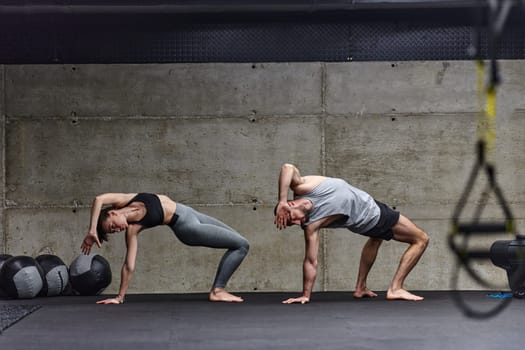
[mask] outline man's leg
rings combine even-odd
[[[377,294],[368,289],[366,285],[367,277],[370,270],[375,261],[379,248],[382,242],[382,239],[374,238],[369,238],[363,247],[361,255],[359,268],[356,286],[355,291],[353,295],[355,298],[372,297],[376,297]]]
[[[411,221],[401,214],[399,220],[392,228],[394,240],[410,244],[409,248],[405,252],[402,257],[400,263],[389,288],[387,292],[387,299],[416,300],[423,300],[423,298],[415,295],[403,289],[404,280],[419,260],[428,245],[429,239],[428,235]]]

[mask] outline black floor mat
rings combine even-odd
[[[0,334],[6,329],[14,324],[19,321],[26,316],[39,309],[42,305],[0,305]]]

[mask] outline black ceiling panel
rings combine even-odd
[[[0,64],[131,63],[245,62],[306,62],[313,61],[334,62],[351,61],[454,60],[471,60],[470,50],[477,46],[483,58],[489,57],[489,38],[486,20],[479,10],[471,8],[390,9],[308,12],[261,12],[189,14],[153,14],[137,13],[115,14],[111,13],[85,14],[50,13],[40,14],[14,13],[0,13]],[[524,38],[525,21],[522,11],[514,10],[497,42],[497,57],[505,59],[525,59]]]

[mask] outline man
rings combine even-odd
[[[380,202],[374,200],[369,194],[350,185],[341,179],[318,176],[302,176],[294,165],[284,164],[281,169],[279,179],[279,201],[275,210],[275,224],[280,229],[294,225],[301,225],[304,231],[305,241],[305,256],[303,264],[303,293],[300,297],[287,299],[282,303],[309,303],[317,272],[319,240],[319,233],[322,228],[346,228],[356,233],[371,237],[363,247],[354,298],[378,296],[366,286],[367,276],[373,264],[382,241],[393,239],[410,245],[403,255],[397,270],[387,291],[386,299],[394,299],[419,301],[424,299],[403,289],[404,280],[416,264],[427,247],[429,240],[429,236],[407,218]],[[288,190],[292,190],[294,197],[293,201],[288,201]]]

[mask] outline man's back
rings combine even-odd
[[[344,215],[342,219],[331,222],[327,227],[336,228],[347,228],[357,233],[363,233],[374,227],[378,222],[380,210],[373,198],[367,193],[349,184],[344,180],[336,178],[320,177],[310,178],[309,184],[317,182],[317,185],[309,191],[302,194],[294,193],[296,199],[302,198],[307,199],[312,203],[313,207],[309,215],[309,219],[305,222],[303,226],[308,226],[308,225],[324,218],[339,215]]]

